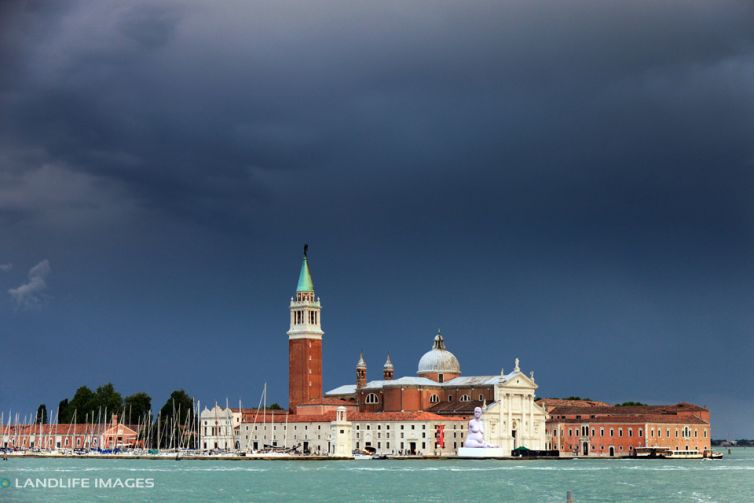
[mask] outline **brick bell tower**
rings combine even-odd
[[[291,298],[290,307],[290,328],[287,333],[289,340],[289,397],[288,404],[290,412],[295,412],[296,405],[309,400],[322,398],[322,338],[325,333],[321,330],[320,317],[321,306],[319,298],[315,298],[314,287],[309,268],[307,254],[309,245],[304,245],[304,255],[297,286],[295,298]]]

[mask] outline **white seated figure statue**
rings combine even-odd
[[[463,447],[468,448],[491,448],[493,446],[484,441],[484,423],[482,419],[481,420],[482,410],[480,407],[475,407],[474,412],[474,418],[469,421],[468,426],[468,434],[464,442]]]

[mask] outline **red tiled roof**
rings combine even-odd
[[[71,435],[100,434],[111,428],[111,424],[106,425],[76,424],[56,424],[34,425],[20,425],[15,425],[7,426],[1,430],[4,434],[9,428],[10,434],[35,435]],[[119,424],[116,426],[124,426],[136,432],[138,429],[138,425],[127,425]]]
[[[298,406],[317,405],[336,405],[353,406],[356,402],[353,400],[347,400],[338,398],[324,397],[322,398],[317,398],[313,399],[303,402],[297,404]]]
[[[475,407],[482,407],[485,402],[476,400],[464,402],[459,401],[449,402],[443,401],[433,405],[427,410],[430,412],[444,415],[447,414],[456,414],[473,415]]]
[[[244,422],[252,422],[256,415],[258,421],[262,421],[259,418],[263,417],[266,413],[267,418],[274,413],[276,415],[285,415],[288,411],[284,409],[268,409],[265,411],[264,409],[244,408],[243,411],[241,421]],[[235,409],[236,413],[239,409]]]
[[[336,412],[332,411],[324,414],[289,414],[284,412],[273,414],[268,412],[265,416],[261,413],[256,417],[256,421],[258,424],[275,422],[276,424],[285,423],[287,417],[287,421],[291,423],[312,422],[330,422],[335,420]],[[252,416],[247,419],[249,420],[244,419],[243,423],[250,423],[254,422],[254,417]]]
[[[537,402],[544,406],[549,411],[556,407],[608,407],[611,405],[603,401],[585,400],[572,400],[553,398],[542,398],[537,400]]]
[[[445,421],[450,420],[465,421],[463,417],[443,416],[426,411],[412,411],[408,412],[380,412],[352,413],[347,415],[348,420],[359,421]]]
[[[636,406],[599,406],[595,407],[571,406],[556,407],[550,411],[551,416],[560,415],[571,415],[575,414],[588,415],[619,415],[623,416],[627,415],[650,414],[674,414],[685,411],[707,411],[707,409],[696,405],[685,403],[680,403],[673,405],[658,405]]]
[[[597,423],[612,424],[610,423],[631,424],[660,423],[667,424],[710,424],[705,421],[695,416],[682,416],[671,414],[640,414],[636,415],[616,416],[598,416],[594,418],[570,419],[566,419],[550,418],[547,422],[551,424],[556,423],[574,424]]]
[[[347,421],[383,421],[387,422],[396,421],[466,421],[462,417],[442,416],[428,412],[422,411],[413,411],[411,412],[355,412],[347,413]],[[265,419],[268,423],[282,424],[286,422],[286,415],[288,423],[323,422],[331,422],[335,420],[336,414],[335,410],[324,414],[314,414],[310,415],[294,414],[276,414],[273,416],[268,414]],[[257,417],[257,423],[261,424],[264,421],[261,415]]]

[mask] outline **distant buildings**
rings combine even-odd
[[[233,430],[240,424],[241,418],[241,414],[238,409],[222,408],[216,404],[212,409],[205,408],[200,414],[200,444],[203,450],[220,450],[227,451],[237,449],[239,444],[237,438],[237,433]]]
[[[475,407],[481,407],[486,427],[485,436],[488,443],[502,448],[507,452],[521,446],[534,450],[544,450],[546,442],[545,433],[546,411],[534,401],[536,386],[533,372],[527,377],[521,370],[517,358],[512,372],[498,375],[474,376],[461,376],[461,368],[458,358],[446,348],[443,336],[439,333],[435,336],[432,348],[419,359],[417,377],[410,376],[393,379],[393,364],[389,357],[383,368],[383,380],[367,381],[366,377],[367,367],[362,354],[356,366],[356,384],[344,385],[327,392],[327,398],[339,398],[355,405],[360,412],[387,413],[404,413],[418,411],[469,418],[473,413]]]
[[[528,376],[521,372],[517,358],[512,372],[481,376],[462,376],[460,361],[446,348],[443,334],[435,335],[432,348],[419,359],[416,376],[394,378],[394,366],[389,354],[383,366],[381,380],[368,381],[366,363],[362,354],[356,365],[355,381],[322,394],[322,351],[321,304],[315,293],[307,256],[305,251],[294,298],[290,301],[289,356],[289,414],[266,415],[267,422],[243,414],[237,443],[242,450],[259,450],[267,446],[300,445],[304,451],[334,454],[336,446],[345,443],[337,436],[348,435],[349,428],[329,428],[338,415],[342,424],[351,423],[350,444],[352,448],[383,453],[400,453],[431,455],[449,455],[462,445],[466,430],[466,422],[477,406],[484,408],[487,442],[509,451],[520,446],[542,451],[546,443],[545,425],[546,411],[535,402],[536,385],[533,372]],[[202,412],[202,423],[211,424],[213,412]],[[215,445],[214,437],[207,445]]]
[[[214,407],[199,412],[199,449],[248,452],[282,448],[323,455],[348,456],[354,449],[373,453],[436,456],[454,455],[463,444],[475,407],[481,407],[485,442],[507,453],[520,448],[536,451],[559,451],[562,455],[616,457],[632,455],[639,449],[652,448],[685,451],[711,452],[710,410],[688,403],[659,406],[612,406],[606,403],[587,400],[536,399],[537,384],[532,371],[526,376],[517,357],[512,372],[478,376],[462,376],[460,360],[447,349],[443,334],[436,333],[430,350],[418,359],[416,375],[394,378],[395,367],[389,354],[382,368],[382,379],[369,381],[366,361],[361,353],[355,367],[355,381],[322,393],[322,351],[321,304],[315,293],[305,249],[295,296],[290,302],[289,353],[289,408],[285,411]],[[110,424],[6,425],[2,431],[2,447],[18,449],[86,449],[143,447],[137,433],[139,426],[119,424],[115,414]]]
[[[710,414],[708,409],[687,403],[655,406],[615,406],[572,403],[565,405],[551,402],[549,409],[550,418],[547,422],[547,448],[556,449],[567,455],[608,457],[634,455],[637,448],[654,448],[681,451],[697,450],[701,453],[711,452]]]
[[[266,418],[257,417],[257,422],[245,421],[240,428],[241,451],[250,452],[261,450],[267,447],[290,448],[297,446],[301,452],[324,455],[337,455],[337,445],[347,446],[347,456],[355,449],[380,454],[411,454],[428,456],[453,455],[462,444],[466,428],[466,419],[461,417],[444,417],[428,412],[384,413],[348,413],[344,406],[339,410],[313,415],[291,414],[267,414]],[[340,424],[335,420],[340,416]]]
[[[29,424],[9,425],[3,429],[0,435],[3,447],[19,450],[29,450],[42,449],[46,450],[111,449],[118,448],[123,449],[137,447],[137,425],[125,425],[118,422],[118,415],[113,415],[109,424]]]
[[[294,448],[312,454],[349,455],[354,449],[382,454],[454,455],[465,439],[468,421],[476,407],[482,407],[486,442],[509,453],[518,447],[537,451],[557,450],[566,455],[591,456],[629,456],[639,447],[665,447],[677,450],[710,450],[709,410],[689,404],[670,406],[615,407],[603,402],[582,400],[536,399],[537,384],[532,371],[526,376],[516,358],[512,372],[478,376],[462,376],[460,360],[446,347],[444,336],[438,331],[429,350],[418,359],[416,375],[395,378],[395,366],[389,354],[382,368],[382,379],[369,380],[366,361],[361,353],[355,367],[354,382],[336,387],[323,395],[321,303],[316,295],[305,249],[295,295],[290,301],[289,354],[289,410],[281,411],[214,407],[200,412],[201,445],[203,449],[251,452],[275,448]]]

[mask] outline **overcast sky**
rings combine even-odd
[[[358,352],[364,350],[371,378],[379,378],[388,351],[399,375],[411,375],[440,327],[466,375],[496,374],[519,357],[524,371],[535,370],[540,396],[580,395],[607,401],[693,402],[712,407],[713,437],[754,437],[754,9],[751,0],[378,2],[354,1],[120,2],[10,1],[0,5],[0,410],[29,413],[42,401],[52,408],[79,387],[112,381],[120,392],[148,391],[159,406],[177,386],[205,402],[256,404],[266,380],[272,401],[287,402],[287,306],[295,287],[304,242],[309,242],[312,274],[323,305],[325,389],[354,381]]]

